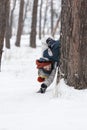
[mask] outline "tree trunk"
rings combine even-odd
[[[36,32],[37,18],[37,10],[38,4],[38,0],[34,0],[33,10],[32,15],[32,23],[31,28],[30,41],[30,47],[35,48],[36,48]]]
[[[3,45],[5,33],[6,25],[6,19],[7,15],[6,17],[7,13],[6,15],[7,9],[7,7],[9,0],[1,0],[0,3],[0,72],[1,70],[1,61],[3,49]]]
[[[11,10],[10,23],[9,31],[10,35],[10,39],[12,36],[12,31],[13,19],[13,15],[16,5],[16,0],[12,1],[14,2],[13,5],[13,9]]]
[[[46,4],[45,13],[43,26],[43,37],[45,34],[45,30],[47,18],[47,14],[48,6],[48,0],[46,0]]]
[[[72,0],[74,1],[68,0],[62,0],[62,4],[61,21],[61,44],[62,42],[61,51],[61,62],[62,62],[61,66],[63,73],[64,73],[67,80],[67,84],[71,86],[73,86],[78,89],[85,88],[87,88],[87,1],[85,0]]]
[[[54,28],[53,29],[52,34],[53,38],[55,34],[59,24],[61,19],[61,13],[59,17],[60,18],[58,18]]]
[[[40,9],[39,16],[40,14],[39,19],[39,39],[41,39],[42,29],[41,22],[42,24],[42,8],[43,0],[41,0]]]
[[[17,34],[16,41],[15,45],[18,47],[20,47],[21,33],[22,35],[23,25],[23,20],[24,6],[24,0],[20,0],[20,5],[19,16],[18,25],[18,29]]]
[[[25,7],[23,20],[23,27],[24,29],[24,24],[27,17],[27,15],[29,4],[29,0],[27,0],[25,3]]]
[[[6,47],[6,48],[10,49],[10,35],[9,26],[10,28],[9,23],[9,19],[10,7],[10,0],[7,4],[7,13],[6,17],[7,15],[6,20],[6,31],[5,35],[6,45],[5,43]]]
[[[51,0],[51,35],[53,31],[53,15],[54,17],[53,10],[53,0]]]

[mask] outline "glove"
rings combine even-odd
[[[54,46],[55,41],[56,40],[54,40],[49,37],[46,41],[46,43],[47,43],[49,48],[52,48],[53,44]]]

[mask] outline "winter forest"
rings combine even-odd
[[[0,130],[62,130],[87,130],[87,69],[87,0],[25,0],[0,0]],[[60,50],[60,61],[59,65],[56,69],[55,76],[52,83],[47,89],[45,93],[37,93],[41,85],[37,80],[38,74],[38,70],[36,66],[36,60],[40,58],[42,49],[42,44],[49,36],[55,40],[59,40],[61,45]],[[56,49],[55,53],[58,51]]]

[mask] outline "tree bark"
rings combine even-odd
[[[30,41],[30,47],[35,48],[36,48],[36,32],[37,18],[37,12],[38,4],[38,0],[34,0],[33,10],[32,15],[32,21],[31,28]]]
[[[20,7],[19,14],[18,27],[16,40],[15,45],[18,47],[20,47],[21,33],[22,35],[23,25],[23,20],[24,6],[24,0],[20,0]]]
[[[6,28],[5,37],[6,45],[5,43],[6,48],[10,49],[10,34],[9,27],[10,29],[9,20],[10,7],[10,0],[7,4],[7,13],[6,17],[7,15],[6,20]]]
[[[42,29],[42,8],[43,0],[41,0],[40,8],[39,17],[39,39],[41,39]]]
[[[61,21],[61,44],[62,42],[61,51],[61,65],[62,71],[65,75],[65,77],[67,80],[67,84],[71,86],[73,86],[78,89],[85,88],[87,88],[87,1],[85,0],[80,0],[82,1],[76,0],[72,0],[74,1],[68,0],[62,0],[62,4]]]
[[[7,15],[6,17],[7,13],[6,14],[7,10],[7,7],[9,0],[1,0],[0,3],[0,72],[1,70],[1,61],[3,49],[3,44],[5,35],[6,23],[6,19]]]

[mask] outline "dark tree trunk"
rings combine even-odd
[[[37,12],[38,4],[38,0],[34,0],[33,10],[32,15],[32,23],[31,28],[30,41],[30,47],[35,48],[36,48],[36,32],[37,18]]]
[[[20,0],[20,7],[19,14],[18,27],[17,34],[16,41],[15,45],[18,47],[20,47],[21,33],[22,35],[23,25],[23,20],[24,6],[24,0]]]
[[[6,45],[5,43],[6,47],[6,48],[10,49],[10,35],[9,26],[10,28],[9,23],[9,19],[10,7],[10,0],[7,4],[7,13],[6,17],[7,15],[6,20],[6,30],[5,37]]]
[[[85,88],[87,88],[87,1],[85,0],[72,0],[74,1],[68,0],[62,0],[62,5],[61,22],[61,44],[62,42],[61,51],[61,60],[62,64],[61,66],[63,73],[64,73],[67,80],[67,84],[71,86],[73,86],[78,89]]]
[[[39,16],[40,14],[39,19],[39,39],[41,39],[42,29],[42,8],[43,0],[41,0],[40,9],[40,11]]]
[[[1,61],[3,49],[3,45],[5,33],[6,25],[6,19],[7,15],[6,17],[7,13],[6,14],[7,10],[7,7],[9,0],[1,0],[0,3],[0,72],[1,70]]]

